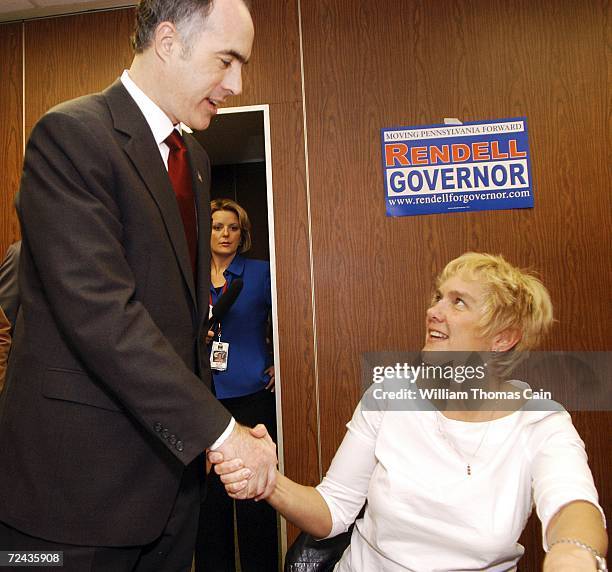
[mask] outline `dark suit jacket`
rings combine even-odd
[[[11,334],[11,323],[10,323],[0,305],[0,392],[3,390],[5,380],[8,358],[12,341]]]
[[[119,80],[104,92],[64,103],[48,112],[33,129],[26,151],[17,209],[22,228],[21,275],[21,309],[6,387],[0,402],[0,520],[28,534],[59,542],[99,546],[140,545],[154,540],[165,526],[184,469],[221,435],[231,417],[209,391],[210,370],[201,340],[208,311],[209,257],[209,165],[207,156],[192,137],[187,137],[199,223],[198,275],[195,287],[180,213],[161,155],[142,114]]]
[[[9,246],[4,259],[0,265],[0,306],[13,327],[15,323],[19,306],[18,271],[21,245],[21,241],[17,241]]]

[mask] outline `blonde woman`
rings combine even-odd
[[[405,571],[514,571],[525,549],[517,542],[534,505],[542,522],[546,572],[602,570],[607,544],[603,518],[583,444],[566,412],[552,406],[541,412],[526,404],[510,410],[486,410],[462,406],[456,400],[441,410],[388,411],[366,407],[363,399],[348,425],[348,431],[322,483],[316,488],[301,486],[281,475],[268,502],[297,526],[320,539],[345,532],[367,500],[365,515],[356,522],[350,544],[335,568],[335,572]],[[424,352],[481,352],[497,356],[483,381],[488,390],[508,389],[507,376],[524,350],[535,348],[553,322],[552,307],[548,292],[538,279],[510,264],[501,257],[469,252],[449,263],[438,277],[435,296],[426,315]],[[216,467],[230,492],[238,496],[245,483],[239,461],[229,461]],[[521,382],[510,382],[512,387],[521,387]]]

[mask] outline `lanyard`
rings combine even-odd
[[[225,294],[228,288],[228,284],[227,280],[226,280],[222,288],[221,295]],[[212,308],[213,305],[212,292],[209,291],[209,304]]]
[[[222,288],[221,295],[220,293],[219,299],[228,289],[228,284],[227,280],[226,280]],[[218,322],[218,330],[217,334],[219,342],[221,341],[221,324],[222,323]],[[212,297],[212,293],[213,292],[209,291],[209,306],[212,310],[213,302]]]

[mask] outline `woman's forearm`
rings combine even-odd
[[[332,526],[332,518],[328,507],[323,498],[315,488],[298,484],[283,475],[278,474],[276,487],[273,493],[266,499],[271,506],[296,526],[318,538],[326,537],[331,532]]]
[[[546,558],[544,570],[554,570],[558,568],[551,563],[566,562],[572,558],[588,560],[594,563],[594,558],[588,554],[588,550],[575,544],[560,541],[572,540],[590,547],[602,556],[606,554],[608,541],[601,514],[593,504],[585,501],[574,501],[560,509],[550,522],[546,532],[546,537],[550,550]],[[572,568],[578,571],[578,563]]]
[[[606,554],[608,541],[601,514],[594,505],[586,501],[574,501],[561,508],[550,523],[547,530],[547,539],[549,546],[562,539],[575,539],[588,545],[602,554]]]

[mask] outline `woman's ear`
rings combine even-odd
[[[503,330],[494,336],[491,349],[495,352],[502,352],[509,351],[518,344],[522,337],[522,332],[517,328],[510,327]]]

